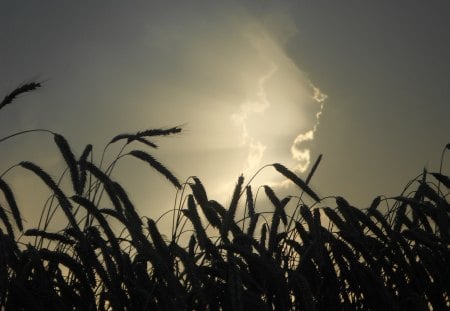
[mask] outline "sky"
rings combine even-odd
[[[394,196],[425,167],[432,171],[438,171],[441,150],[450,140],[450,1],[444,1],[226,1],[0,1],[0,95],[4,96],[20,84],[32,81],[43,81],[43,88],[24,96],[0,111],[0,138],[27,129],[44,128],[63,134],[79,157],[86,144],[91,143],[98,161],[104,145],[117,134],[162,127],[182,126],[183,132],[179,135],[158,140],[160,148],[151,153],[184,182],[189,176],[197,176],[203,181],[210,196],[225,203],[230,201],[232,187],[241,173],[248,179],[263,165],[278,162],[304,177],[320,153],[324,157],[310,185],[320,196],[339,195],[360,208],[367,207],[376,195]],[[155,217],[173,206],[176,191],[167,181],[142,163],[130,157],[122,159],[113,174],[114,178],[124,184],[142,214]],[[0,173],[21,160],[34,161],[57,177],[63,162],[49,134],[33,133],[0,143]],[[35,177],[19,169],[14,169],[4,176],[16,193],[45,193]],[[29,222],[40,214],[40,200],[21,195],[18,199]],[[265,168],[254,183],[284,187],[281,179],[272,168]],[[113,147],[107,152],[111,159],[118,150]],[[282,191],[299,193],[292,187]]]

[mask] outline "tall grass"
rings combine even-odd
[[[175,127],[118,135],[112,139],[96,162],[92,146],[88,144],[79,158],[62,135],[50,132],[67,167],[60,180],[55,180],[42,168],[32,162],[22,162],[0,176],[0,190],[4,198],[0,207],[0,307],[6,310],[339,310],[444,310],[450,308],[449,196],[450,180],[442,171],[430,173],[425,171],[410,183],[403,193],[395,197],[377,197],[368,209],[355,208],[343,197],[320,198],[310,186],[310,181],[320,162],[320,156],[305,180],[279,163],[272,164],[273,168],[296,185],[300,195],[281,198],[272,187],[262,186],[264,193],[257,197],[241,175],[238,179],[228,207],[209,198],[201,181],[195,176],[180,184],[176,176],[148,152],[157,146],[150,140],[155,136],[178,134],[182,129]],[[125,189],[110,176],[115,166],[126,155],[143,161],[168,179],[178,190],[175,208],[161,217],[172,217],[172,232],[162,233],[158,227],[159,222],[138,214]],[[47,186],[51,194],[36,228],[23,228],[21,212],[15,198],[25,194],[15,193],[8,183],[8,175],[19,169],[28,170]],[[57,210],[62,210],[68,224],[58,232],[50,232],[49,227]],[[122,144],[119,152],[110,164],[103,160],[110,144]],[[3,108],[27,88],[21,87],[5,97]],[[273,206],[271,213],[258,209],[263,200]],[[131,142],[141,144],[141,150],[130,150]],[[240,220],[236,212],[239,207],[246,211]]]

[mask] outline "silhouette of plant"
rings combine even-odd
[[[449,285],[449,223],[450,203],[448,199],[450,180],[442,171],[430,173],[425,171],[410,182],[398,197],[376,197],[368,209],[355,208],[343,197],[320,198],[311,187],[310,182],[321,160],[320,156],[305,180],[277,162],[264,168],[272,167],[298,187],[300,195],[280,198],[270,186],[261,187],[267,199],[262,202],[249,183],[244,186],[244,178],[239,176],[228,208],[210,199],[201,181],[194,176],[181,184],[173,174],[147,151],[156,148],[152,137],[178,134],[182,128],[175,127],[167,129],[155,129],[115,136],[103,150],[100,161],[96,165],[92,145],[87,145],[79,158],[62,135],[46,130],[23,131],[3,138],[0,142],[33,131],[42,131],[52,136],[67,167],[58,180],[53,179],[44,169],[31,162],[21,162],[0,175],[0,189],[5,201],[0,207],[0,307],[6,310],[276,310],[407,310],[442,310],[450,308]],[[131,156],[148,164],[178,189],[175,208],[161,217],[172,215],[171,235],[163,235],[158,228],[158,221],[140,216],[124,188],[110,176],[115,166],[125,156]],[[37,228],[24,229],[20,210],[15,199],[16,195],[4,176],[13,169],[27,169],[49,188],[51,195],[43,210]],[[30,83],[15,90],[3,100],[0,109],[9,104],[19,95],[39,87],[40,83]],[[67,219],[67,225],[58,232],[49,232],[49,226],[59,208]],[[122,143],[121,149],[109,164],[104,161],[109,145]],[[268,201],[274,207],[272,212],[259,211],[258,206]],[[140,144],[143,149],[127,151],[133,142]],[[70,188],[64,187],[63,178],[70,178]],[[237,212],[241,207],[245,211],[242,217]]]

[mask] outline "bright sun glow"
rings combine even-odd
[[[241,146],[247,149],[247,157],[243,170],[246,175],[256,171],[259,167],[281,157],[291,154],[290,162],[293,169],[299,172],[306,171],[310,163],[310,150],[302,145],[305,141],[311,142],[317,129],[325,100],[327,96],[312,84],[287,55],[280,44],[276,42],[263,32],[255,32],[247,35],[251,44],[257,52],[256,54],[260,61],[266,65],[254,79],[253,87],[248,91],[248,97],[240,106],[239,110],[230,116],[232,120],[240,129],[241,134],[240,141]]]

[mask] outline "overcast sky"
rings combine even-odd
[[[179,137],[158,140],[161,149],[152,153],[182,180],[192,175],[200,176],[211,196],[226,201],[231,195],[230,187],[241,172],[250,177],[263,164],[280,162],[303,176],[320,153],[325,155],[311,186],[322,196],[341,195],[357,206],[366,207],[377,194],[395,195],[426,166],[432,171],[437,170],[441,150],[450,140],[450,1],[200,1],[12,1],[0,0],[0,91],[3,96],[23,82],[44,81],[44,87],[3,109],[0,114],[0,137],[31,128],[46,128],[62,134],[70,141],[76,154],[80,155],[85,145],[92,142],[97,157],[106,143],[116,134],[152,128],[182,125],[184,130]],[[125,185],[143,213],[155,216],[171,207],[176,192],[171,185],[144,165],[133,159],[124,159],[113,176]],[[49,170],[57,170],[62,161],[49,135],[33,134],[0,144],[0,172],[22,160],[32,160]],[[37,179],[16,170],[4,176],[19,192],[35,186]],[[269,168],[257,182],[270,183],[280,181]],[[31,210],[33,203],[22,197],[22,202]]]

